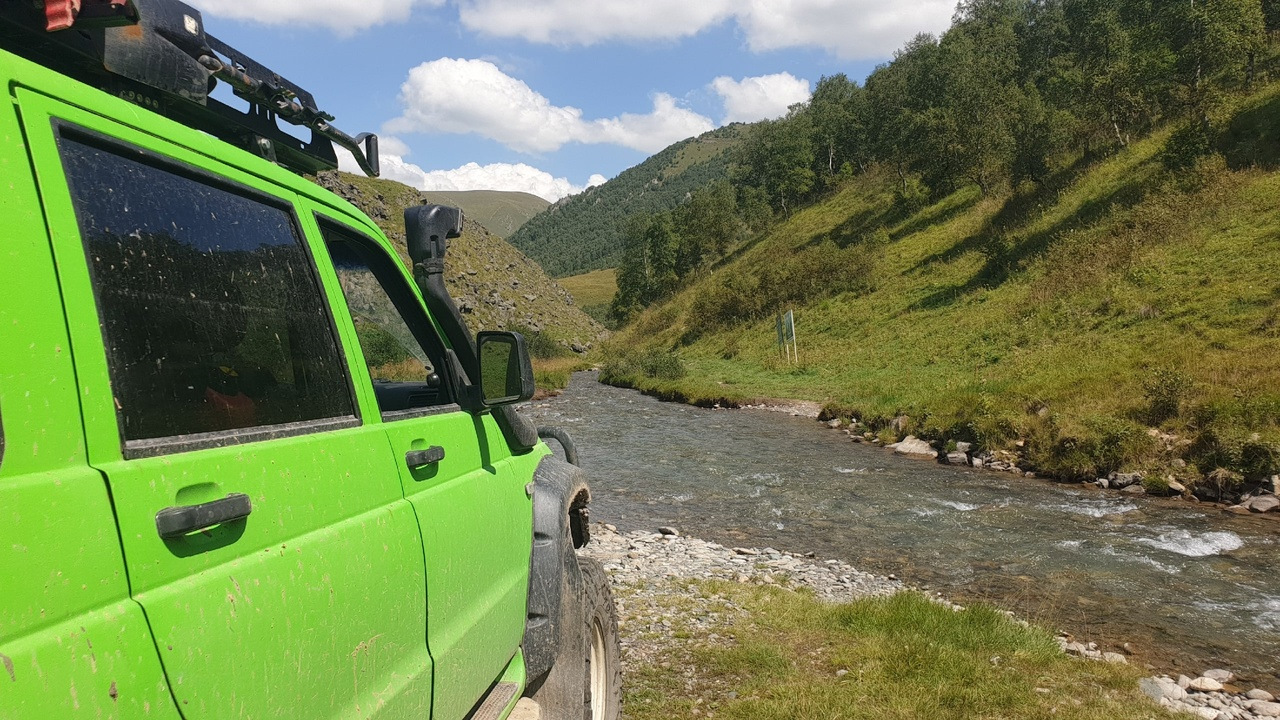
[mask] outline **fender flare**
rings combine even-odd
[[[526,626],[522,645],[527,676],[531,681],[540,678],[550,670],[560,650],[563,595],[567,591],[581,590],[574,550],[589,542],[587,507],[591,499],[585,472],[551,454],[541,460],[534,474],[533,484],[533,540],[530,560]]]

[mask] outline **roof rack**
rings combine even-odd
[[[332,126],[333,116],[319,109],[312,94],[205,32],[201,14],[190,6],[175,0],[0,0],[0,47],[129,100],[299,172],[311,174],[338,166],[334,144],[350,151],[365,174],[376,177],[379,173],[377,136],[369,132],[353,137]],[[246,113],[209,96],[219,80],[228,84],[236,95],[250,104]],[[282,130],[276,120],[311,129],[311,141],[303,141]]]

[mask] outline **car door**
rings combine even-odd
[[[0,341],[0,718],[7,720],[143,717],[168,720],[178,718],[141,608],[129,598],[123,558],[107,489],[101,475],[88,465],[75,376],[52,252],[27,151],[12,103],[0,109],[0,168],[5,190],[0,197]],[[0,75],[7,76],[9,58],[0,52]]]
[[[356,339],[375,390],[378,411],[399,471],[403,492],[416,511],[425,556],[428,612],[427,637],[436,672],[433,718],[463,718],[510,662],[522,638],[526,614],[527,574],[532,538],[532,506],[526,482],[510,469],[511,453],[491,415],[464,412],[453,396],[454,387],[444,365],[442,341],[399,261],[370,236],[318,208],[317,220],[346,302],[343,320]]]
[[[20,89],[18,96],[50,226],[75,357],[89,462],[107,477],[131,592],[145,614],[174,698],[184,718],[427,717],[431,700],[431,663],[425,644],[424,570],[418,527],[379,424],[363,423],[347,367],[290,192],[212,159],[229,148],[207,136],[155,119],[104,95],[99,113],[155,124],[146,133],[36,93]]]

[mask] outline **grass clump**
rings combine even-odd
[[[650,669],[628,687],[623,709],[628,717],[638,720],[714,717],[748,720],[925,718],[1069,718],[1083,720],[1133,720],[1171,717],[1138,692],[1139,672],[1132,667],[1074,660],[1061,653],[1049,631],[1021,623],[990,607],[976,606],[957,611],[914,592],[835,606],[786,589],[711,583],[709,589],[744,610],[727,633],[735,642],[695,646],[686,665]]]
[[[632,352],[620,352],[616,351],[608,356],[601,369],[601,378],[604,382],[623,385],[632,384],[642,380],[675,381],[684,378],[688,371],[680,356],[676,352],[650,348]]]

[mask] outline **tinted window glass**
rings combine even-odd
[[[328,249],[343,290],[374,387],[380,410],[384,413],[432,406],[452,402],[447,388],[436,371],[441,353],[440,343],[403,277],[394,266],[394,261],[369,241],[326,227],[324,232]]]
[[[289,211],[142,161],[65,137],[60,145],[97,295],[115,397],[126,441],[256,427],[353,415],[353,406],[342,361],[314,274]]]

